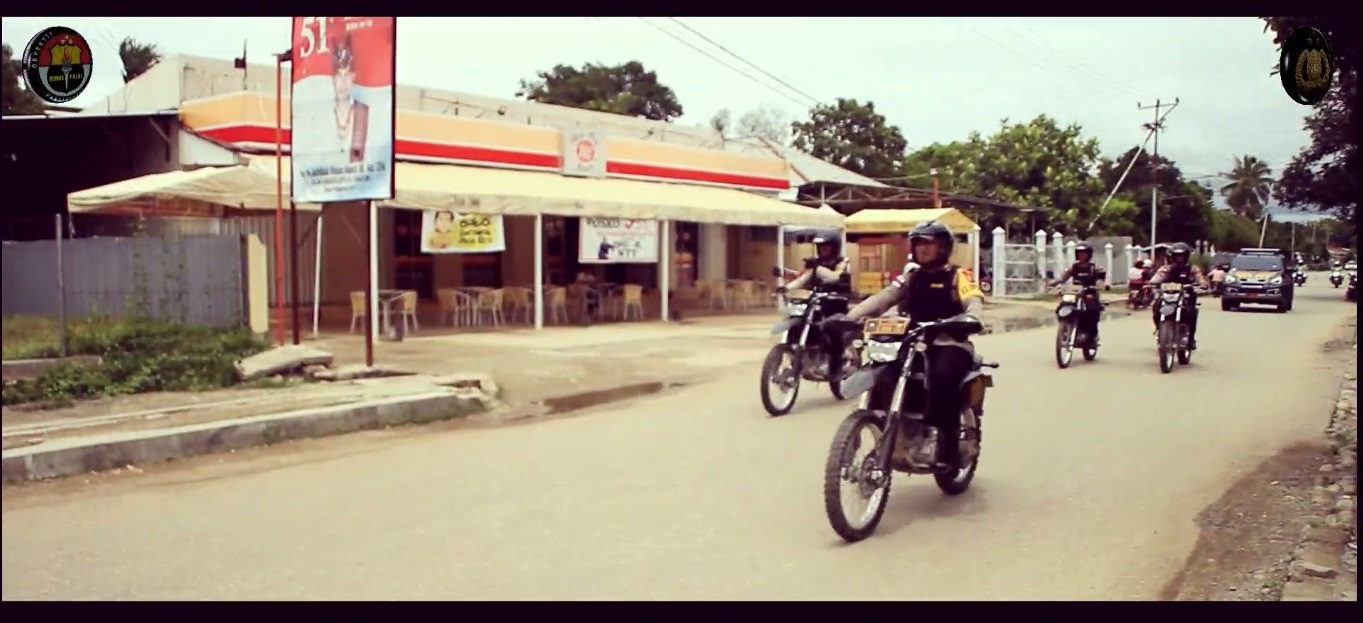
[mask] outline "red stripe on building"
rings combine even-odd
[[[470,162],[482,162],[557,170],[561,168],[561,157],[554,155],[493,148],[428,142],[399,138],[396,142],[397,155]],[[692,181],[725,185],[784,190],[790,186],[788,180],[718,172],[702,171],[674,167],[623,162],[607,162],[607,172],[614,174],[683,181]],[[276,129],[263,126],[245,125],[233,125],[197,131],[200,135],[220,142],[232,144],[241,143],[271,144],[276,141]],[[286,154],[291,137],[291,131],[285,127],[281,132]]]

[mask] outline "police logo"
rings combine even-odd
[[[1335,68],[1332,46],[1323,33],[1314,27],[1302,27],[1294,30],[1283,44],[1280,55],[1279,72],[1284,90],[1292,100],[1304,105],[1315,105],[1323,100],[1333,83]]]
[[[44,101],[53,104],[62,104],[77,98],[89,84],[92,76],[92,55],[90,46],[84,37],[71,28],[60,26],[53,26],[41,31],[34,36],[25,47],[21,61],[22,73],[29,91]]]

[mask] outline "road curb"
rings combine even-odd
[[[421,424],[465,417],[490,410],[492,403],[484,396],[451,390],[429,392],[417,395],[371,400],[344,405],[301,410],[157,430],[133,431],[109,434],[105,440],[69,439],[3,451],[3,481],[6,485],[108,470],[133,465],[161,462],[309,438],[316,438],[410,424]]]

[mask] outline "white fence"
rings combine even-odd
[[[1008,243],[1005,230],[1000,227],[993,229],[993,244],[990,257],[993,280],[993,296],[1030,297],[1043,291],[1045,279],[1056,277],[1073,263],[1076,241],[1065,241],[1062,233],[1058,232],[1049,235],[1044,231],[1036,231],[1032,244]],[[1129,269],[1140,255],[1138,248],[1128,243],[1117,249],[1110,241],[1095,250],[1094,261],[1106,270],[1111,285],[1126,285]]]

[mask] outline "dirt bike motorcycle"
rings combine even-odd
[[[1343,274],[1337,269],[1332,271],[1330,275],[1329,280],[1334,288],[1339,288],[1343,284],[1344,278]]]
[[[1296,286],[1304,286],[1307,281],[1307,276],[1305,272],[1299,270],[1293,273],[1293,279]]]
[[[825,316],[824,307],[828,302],[846,310],[846,296],[815,290],[809,297],[801,299],[788,299],[783,307],[786,317],[772,328],[772,334],[783,334],[783,339],[770,350],[763,363],[761,373],[760,398],[766,412],[773,417],[788,414],[795,405],[802,380],[828,383],[832,395],[839,400],[846,398],[841,389],[841,382],[861,365],[860,341],[849,339],[842,354],[843,360],[842,378],[836,379],[829,378],[829,355],[825,333],[820,324]],[[781,366],[787,359],[791,363],[785,367]]]
[[[1071,286],[1063,292],[1055,312],[1057,319],[1057,330],[1055,342],[1055,359],[1059,369],[1065,369],[1072,363],[1074,351],[1079,348],[1085,361],[1092,361],[1097,357],[1098,345],[1093,341],[1093,337],[1080,331],[1079,320],[1084,313],[1101,312],[1102,307],[1096,287],[1088,286],[1079,287]]]
[[[1164,283],[1159,286],[1157,335],[1158,355],[1161,373],[1169,374],[1174,368],[1176,360],[1179,365],[1189,365],[1193,353],[1189,348],[1189,327],[1184,318],[1195,289],[1192,285],[1173,283]],[[1193,305],[1201,305],[1193,301]]]
[[[849,543],[865,539],[875,531],[887,506],[893,472],[931,474],[943,493],[957,496],[968,489],[977,471],[981,445],[985,390],[993,385],[992,378],[982,370],[1000,366],[976,356],[971,371],[962,383],[967,389],[960,413],[960,469],[945,472],[937,471],[937,429],[924,423],[930,388],[927,383],[927,346],[939,333],[960,336],[978,333],[984,328],[978,319],[965,315],[912,326],[907,318],[895,316],[867,319],[862,328],[867,363],[843,383],[843,392],[849,396],[861,395],[859,406],[840,424],[831,443],[824,474],[824,498],[826,513],[834,532]],[[858,506],[850,512],[844,505],[845,493]],[[858,450],[867,450],[865,457],[857,458]]]

